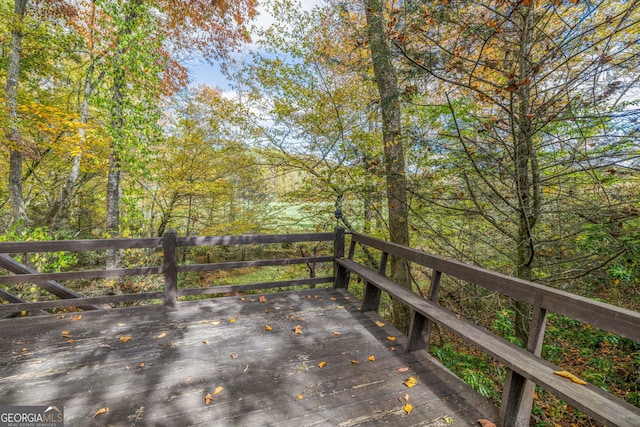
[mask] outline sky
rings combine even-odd
[[[232,90],[228,80],[221,72],[217,64],[211,65],[203,61],[189,66],[190,77],[193,85],[205,84],[209,86],[221,88],[225,92],[231,92]],[[258,8],[260,14],[253,23],[256,26],[262,28],[267,27],[275,20],[274,17],[267,13],[260,4]],[[316,5],[321,4],[322,0],[299,0],[302,10],[310,10]]]

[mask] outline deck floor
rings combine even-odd
[[[257,295],[180,303],[177,310],[171,311],[161,306],[136,307],[99,312],[83,312],[80,319],[72,315],[0,320],[0,405],[56,405],[64,407],[65,426],[107,425],[118,426],[226,426],[345,426],[368,425],[417,426],[477,426],[476,420],[483,418],[495,420],[496,409],[424,352],[405,353],[406,341],[393,326],[377,326],[376,321],[384,321],[373,313],[360,313],[357,299],[346,291],[330,289],[313,289],[306,291],[265,294],[266,302]],[[417,381],[416,387],[407,388],[403,382],[412,375]],[[407,394],[413,409],[409,415],[403,409]],[[209,405],[204,401],[208,393],[213,397]],[[95,415],[101,408],[109,408],[108,412]],[[302,334],[293,331],[299,324]]]

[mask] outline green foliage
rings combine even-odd
[[[27,262],[29,266],[40,272],[58,272],[72,270],[77,266],[77,257],[74,253],[60,251],[56,252],[38,253],[25,254],[26,258],[18,261]],[[7,241],[44,241],[57,240],[56,236],[52,236],[46,227],[38,227],[30,228],[17,225],[6,233],[0,235],[0,242]]]

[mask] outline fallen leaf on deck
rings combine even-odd
[[[375,360],[375,356],[372,355],[368,357],[368,360],[372,362],[375,362],[376,358]]]
[[[477,422],[483,427],[496,427],[496,424],[488,420],[484,419],[478,419]]]
[[[245,297],[241,297],[240,299],[241,301],[245,301]]]
[[[397,371],[400,373],[403,373],[409,370],[409,367],[403,367],[401,369],[400,367]]]
[[[415,387],[413,386],[417,385],[417,381],[414,377],[410,376],[403,384],[409,388]]]
[[[109,412],[109,408],[108,407],[104,407],[99,409],[94,413],[93,417],[95,417],[102,414]]]
[[[573,382],[578,384],[585,385],[586,383],[587,382],[579,378],[573,374],[567,371],[555,371],[554,374],[558,375],[565,378],[569,379]]]
[[[77,341],[74,339],[70,339],[66,342],[70,343],[74,343]]]
[[[407,401],[409,400],[409,396],[407,393],[404,397],[404,400]]]
[[[311,295],[307,295],[307,299],[311,299]]]
[[[327,362],[323,361],[319,363],[318,366],[318,367],[322,369],[323,368],[325,367]]]
[[[264,296],[260,296],[259,299],[259,301],[265,303],[263,302],[267,302],[267,298]]]
[[[351,362],[353,364],[357,364],[360,362],[356,359],[352,359]]]
[[[270,325],[266,325],[265,328],[266,331],[272,331],[272,327]]]
[[[331,333],[335,336],[341,336],[342,334],[342,333],[337,331],[334,331]]]
[[[119,340],[121,343],[125,343],[132,340],[132,337],[129,335],[124,335],[126,336],[121,336],[120,335]]]
[[[146,363],[142,362],[138,364],[138,367],[142,368],[146,365],[144,364]]]
[[[121,327],[123,327],[127,325],[124,323],[118,323],[117,325]]]
[[[74,315],[72,318],[72,320],[76,321],[82,319],[82,315]]]
[[[238,358],[238,354],[232,354],[229,356],[233,359],[237,359]]]
[[[314,295],[314,299],[318,299],[320,297],[318,295]]]
[[[270,310],[269,309],[265,309],[265,313],[270,313]]]
[[[233,318],[233,317],[229,319],[230,324],[231,323],[235,323],[236,322],[236,318]]]
[[[208,340],[203,340],[202,343],[206,345],[207,344],[209,344]]]
[[[411,404],[407,403],[404,407],[403,409],[404,409],[408,416],[410,414],[413,408]]]
[[[57,319],[64,319],[66,316],[63,314],[59,316],[58,315]]]
[[[73,336],[70,332],[69,330],[65,330],[61,332],[62,336],[62,337],[69,338],[73,337]]]
[[[335,301],[338,299],[334,297],[331,297],[330,299],[331,301]]]
[[[290,320],[295,320],[295,316],[293,315],[291,315],[290,318]]]
[[[383,327],[385,324],[383,322],[377,321],[376,320],[375,324],[380,327]]]
[[[205,397],[205,404],[208,405],[212,402],[213,398],[211,394],[208,393]]]
[[[224,389],[224,387],[220,386],[219,386],[214,390],[213,395],[217,395],[221,393]]]
[[[296,395],[296,398],[299,400],[301,400],[305,397],[301,394],[297,394],[299,395]]]
[[[339,305],[337,306],[335,307],[339,309],[344,309],[344,306]]]
[[[390,350],[392,351],[396,351],[396,348],[392,346],[391,348],[390,346]]]
[[[395,341],[397,339],[393,336],[387,336],[387,339],[391,341]]]
[[[453,418],[451,417],[445,416],[444,419],[445,423],[449,425],[453,423]]]
[[[212,320],[211,325],[218,325],[222,322],[218,321],[213,321]]]
[[[158,338],[162,338],[166,336],[167,334],[164,332],[163,332],[157,336],[155,337]]]
[[[302,334],[302,329],[301,325],[296,325],[293,331],[294,331],[295,334]]]
[[[25,347],[20,350],[23,352],[29,351],[28,350],[28,348]]]

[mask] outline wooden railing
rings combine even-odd
[[[554,373],[562,370],[540,357],[548,311],[569,317],[640,343],[640,313],[624,309],[537,284],[387,242],[352,232],[348,257],[337,259],[335,287],[348,287],[350,272],[361,276],[366,283],[362,311],[377,311],[383,291],[407,305],[414,311],[409,334],[408,351],[427,348],[432,323],[439,324],[504,364],[508,372],[503,391],[499,425],[506,427],[529,426],[534,390],[536,384],[606,425],[636,427],[640,426],[640,409],[590,384],[580,385]],[[533,310],[530,334],[526,349],[521,348],[480,326],[437,304],[443,274],[476,285],[531,305]],[[389,256],[394,256],[431,269],[432,279],[427,299],[391,281],[384,274]],[[375,271],[353,260],[357,245],[381,252],[379,270]]]
[[[344,247],[344,233],[322,233],[193,237],[177,237],[175,231],[169,230],[160,238],[78,240],[72,241],[52,241],[4,242],[0,243],[0,254],[43,253],[66,251],[71,252],[134,249],[153,249],[162,251],[163,265],[145,267],[47,273],[32,272],[9,275],[0,276],[0,285],[14,283],[34,283],[46,290],[57,295],[63,299],[35,302],[23,302],[4,291],[0,295],[0,299],[6,299],[11,304],[0,304],[0,316],[24,311],[33,312],[56,308],[79,307],[96,308],[100,305],[147,300],[163,300],[165,305],[176,306],[178,297],[288,287],[303,285],[310,286],[334,282],[334,275],[321,277],[304,277],[285,281],[208,287],[202,288],[178,288],[178,273],[272,266],[283,266],[297,264],[317,264],[333,262],[335,253]],[[179,264],[178,259],[178,248],[205,246],[269,244],[285,244],[305,242],[324,242],[332,242],[335,247],[331,255],[202,264]],[[93,297],[83,297],[63,287],[57,281],[99,278],[117,278],[136,275],[164,275],[164,289],[160,291]],[[336,236],[340,237],[341,243],[337,244]]]
[[[107,278],[154,274],[163,275],[164,287],[163,291],[93,297],[64,297],[58,300],[27,303],[8,300],[12,304],[0,304],[0,315],[24,311],[35,312],[54,308],[87,306],[156,299],[171,307],[177,306],[177,298],[183,296],[226,293],[240,291],[333,283],[336,288],[347,288],[352,273],[361,276],[366,283],[362,311],[378,311],[381,293],[385,292],[409,306],[413,311],[407,351],[427,350],[432,324],[439,324],[504,364],[508,370],[503,392],[499,424],[504,427],[529,426],[534,388],[536,384],[608,426],[640,427],[640,409],[590,384],[581,385],[554,374],[559,368],[540,357],[548,311],[566,316],[640,343],[640,313],[635,312],[441,257],[352,232],[349,251],[345,253],[345,230],[338,227],[334,233],[200,237],[177,237],[174,231],[166,232],[163,238],[0,243],[0,254],[17,253],[149,248],[162,251],[163,266],[53,273],[28,273],[0,276],[0,284],[24,282],[37,283],[45,287],[56,281],[95,278]],[[476,285],[531,305],[533,310],[530,334],[526,349],[518,347],[486,329],[438,304],[438,297],[443,275]],[[332,255],[201,264],[179,264],[177,254],[180,247],[309,242],[333,242]],[[186,289],[178,287],[178,273],[210,271],[250,267],[278,266],[333,262],[334,275],[323,277],[307,277],[285,281]],[[393,282],[385,276],[386,264],[391,255],[430,269],[432,278],[428,298],[423,297]],[[375,271],[354,260],[357,246],[380,251],[379,269]]]

